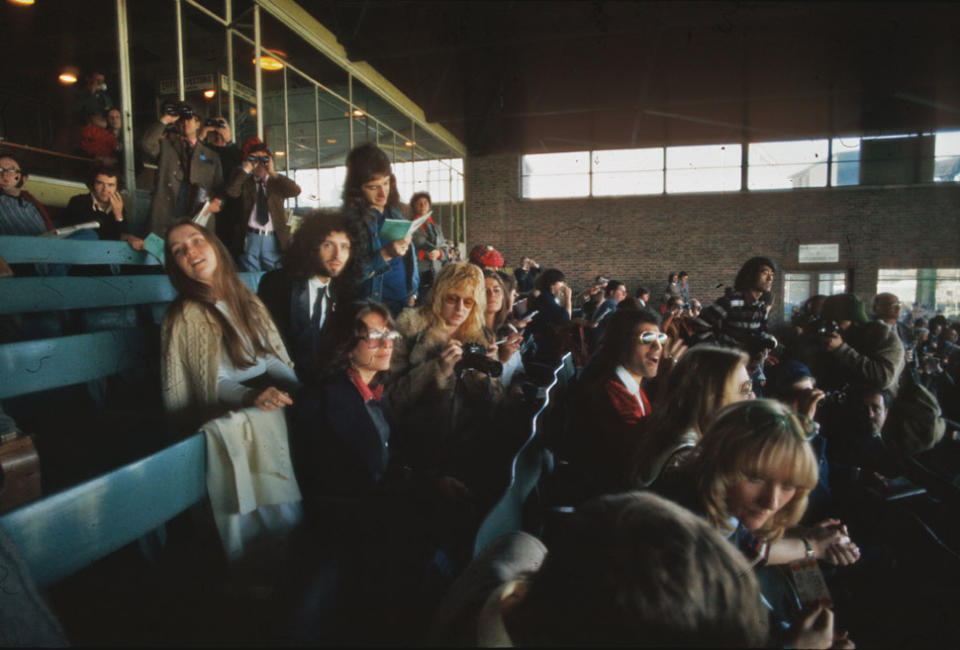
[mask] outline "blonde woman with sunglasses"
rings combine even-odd
[[[477,461],[474,444],[487,435],[486,424],[493,428],[494,405],[500,402],[504,391],[499,375],[502,371],[493,333],[484,325],[486,294],[483,274],[479,267],[461,262],[453,262],[444,267],[437,276],[427,301],[420,308],[404,310],[396,321],[400,335],[391,366],[392,379],[388,388],[389,400],[414,463],[425,469],[437,469],[454,476],[463,475],[464,466],[474,466]]]

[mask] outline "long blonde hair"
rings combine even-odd
[[[809,492],[815,487],[818,477],[818,465],[815,455],[798,422],[799,416],[780,402],[764,399],[734,403],[722,409],[700,442],[698,455],[693,467],[693,475],[697,477],[699,497],[709,522],[719,529],[729,529],[730,512],[727,501],[728,488],[735,483],[750,477],[769,475],[789,468],[789,481],[796,489],[793,498],[759,529],[751,532],[767,542],[779,539],[787,528],[796,524],[805,513]]]
[[[442,268],[435,280],[428,300],[421,308],[421,312],[429,328],[445,326],[443,315],[444,299],[448,292],[456,290],[469,294],[475,301],[468,316],[452,335],[462,342],[489,343],[490,338],[485,330],[484,307],[486,303],[485,284],[483,274],[479,267],[463,262],[452,262]]]

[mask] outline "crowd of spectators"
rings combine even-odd
[[[873,320],[855,294],[813,297],[776,336],[768,323],[777,266],[768,256],[748,259],[723,294],[703,304],[690,295],[689,274],[671,272],[662,295],[599,274],[589,288],[575,294],[562,270],[522,257],[511,274],[497,249],[482,244],[459,262],[432,216],[431,197],[422,191],[402,203],[388,155],[369,143],[349,153],[341,211],[313,211],[292,233],[282,203],[301,189],[275,169],[273,152],[255,137],[238,149],[220,117],[204,124],[188,105],[172,103],[143,137],[142,148],[158,160],[157,184],[150,211],[152,231],[164,238],[165,269],[178,295],[164,316],[161,332],[163,402],[175,435],[190,434],[206,421],[242,407],[285,413],[308,536],[337,531],[353,590],[345,600],[351,611],[389,621],[396,602],[457,581],[432,625],[436,642],[545,644],[780,645],[791,647],[852,647],[823,600],[792,611],[771,601],[769,567],[817,560],[833,575],[860,561],[862,544],[850,535],[862,521],[850,504],[866,480],[887,487],[907,457],[936,452],[958,408],[958,325],[943,318],[905,320],[898,297],[880,293],[872,304]],[[511,459],[524,441],[524,408],[540,368],[554,369],[565,352],[573,352],[580,372],[569,393],[567,426],[554,451],[577,483],[575,515],[548,546],[526,533],[499,540],[468,565],[474,531],[509,480]],[[96,221],[99,236],[143,248],[143,241],[129,233],[117,169],[101,163],[90,173],[90,193],[73,198],[67,211],[69,223]],[[0,233],[40,234],[53,227],[41,204],[22,190],[24,173],[15,157],[0,156]],[[243,284],[236,269],[267,271],[256,294]],[[413,233],[396,225],[419,216],[427,219]],[[268,507],[259,516],[279,519],[299,516]],[[871,529],[870,546],[889,542]]]

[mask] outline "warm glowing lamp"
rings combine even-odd
[[[326,141],[326,143],[330,144],[334,144],[338,141],[334,138],[327,138]]]
[[[285,151],[280,150],[274,152],[276,157],[281,157],[285,155]]]
[[[285,56],[284,51],[264,48],[263,47],[260,59],[260,65],[262,70],[275,71],[280,70],[284,68],[284,64],[279,58]],[[252,62],[256,65],[256,60],[255,56]]]
[[[408,140],[404,142],[404,146],[408,148],[412,148],[417,144],[413,141]]]
[[[213,89],[208,89],[203,92],[204,97],[208,99],[212,99],[216,94],[216,91]]]
[[[77,77],[75,73],[65,71],[58,76],[58,80],[63,84],[68,85],[73,84],[77,82]]]
[[[35,2],[35,0],[10,0],[11,4],[13,4],[27,6],[33,5]]]

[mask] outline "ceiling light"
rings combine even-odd
[[[35,0],[10,0],[11,4],[21,5],[25,6],[29,6],[34,4]]]
[[[350,117],[351,115],[356,118],[362,117],[366,114],[360,109],[355,109],[351,112],[344,113],[344,117]]]
[[[216,91],[213,89],[208,89],[203,92],[204,97],[208,99],[212,99],[216,94]]]
[[[286,56],[286,53],[280,50],[264,48],[261,49],[260,65],[263,70],[274,71],[280,70],[284,68],[284,64],[280,59]],[[256,65],[256,58],[254,54],[253,64]]]
[[[76,83],[78,79],[75,73],[65,71],[58,76],[58,80],[63,84],[67,85]]]
[[[255,116],[257,114],[257,110],[256,107],[250,107],[249,112],[249,113],[251,116]]]
[[[326,143],[330,144],[334,144],[338,141],[334,138],[327,138],[326,141]]]
[[[412,148],[417,144],[413,141],[408,140],[404,142],[404,146],[408,148]]]
[[[280,151],[275,151],[274,154],[277,157],[281,157],[285,155],[285,151],[279,150]]]

